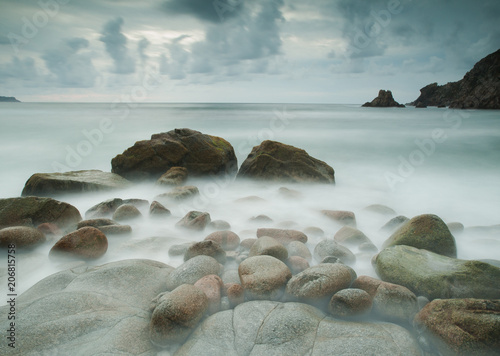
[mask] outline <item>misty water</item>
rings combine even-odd
[[[109,251],[100,259],[91,263],[98,265],[127,258],[146,258],[160,261],[176,267],[182,263],[182,259],[169,257],[168,250],[171,245],[201,240],[212,231],[188,232],[175,228],[175,223],[190,210],[207,211],[213,220],[226,220],[241,239],[253,237],[258,227],[281,227],[302,230],[313,225],[323,230],[329,239],[341,228],[320,214],[320,209],[347,210],[356,213],[357,225],[380,249],[388,234],[379,230],[391,217],[368,212],[364,208],[373,204],[383,204],[410,218],[423,213],[437,214],[446,222],[462,222],[466,227],[500,225],[500,119],[498,111],[459,111],[435,108],[421,109],[410,108],[396,109],[361,108],[357,105],[246,104],[97,104],[7,103],[0,106],[0,183],[0,199],[19,196],[27,179],[34,173],[88,169],[111,170],[111,159],[139,140],[149,139],[152,134],[185,127],[224,138],[232,144],[240,165],[255,145],[266,139],[274,140],[304,149],[311,155],[331,165],[335,170],[336,185],[314,185],[261,183],[209,177],[203,180],[189,180],[188,184],[197,186],[202,194],[193,201],[167,205],[173,216],[161,220],[149,218],[147,207],[142,210],[144,218],[130,223],[134,232],[130,235],[109,236]],[[50,261],[47,256],[54,240],[18,258],[18,293],[24,291],[44,277],[72,265]],[[90,207],[109,198],[135,198],[153,201],[155,196],[170,189],[149,183],[136,184],[130,190],[59,196],[55,198],[75,205],[83,216]],[[473,229],[456,235],[459,259],[500,259],[500,236],[481,233]],[[357,255],[356,274],[376,276],[370,262],[372,255],[354,250]],[[302,192],[300,198],[292,199],[279,195],[279,188],[283,186]],[[273,223],[256,223],[248,220],[262,214],[269,216]],[[308,245],[312,251],[321,237],[310,235]],[[261,199],[237,200],[256,195]],[[1,266],[5,266],[5,256],[1,256]]]

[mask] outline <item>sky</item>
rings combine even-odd
[[[324,103],[357,104],[372,100],[380,89],[392,90],[395,99],[403,104],[418,98],[420,88],[435,81],[441,84],[459,80],[482,58],[500,48],[500,0],[180,0],[0,0],[0,96],[13,96],[26,102],[112,102],[118,100],[136,102],[227,102],[250,103]]]

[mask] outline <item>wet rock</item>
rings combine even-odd
[[[224,250],[228,250],[230,251],[235,250],[239,247],[240,239],[238,235],[231,231],[226,230],[222,231],[217,231],[210,234],[204,240],[210,240],[218,243]]]
[[[45,242],[46,238],[44,234],[35,228],[22,226],[12,227],[5,228],[0,230],[0,248],[7,249],[9,245],[14,244],[16,249],[18,248],[22,249],[35,247]]]
[[[251,246],[249,253],[249,257],[256,256],[266,255],[274,257],[284,262],[285,262],[288,257],[288,252],[285,246],[272,237],[267,236],[263,236],[258,238],[256,242]]]
[[[240,248],[244,249],[242,250],[247,250],[249,251],[253,245],[257,240],[256,238],[247,238],[249,239],[245,239],[240,242]]]
[[[231,225],[226,221],[222,220],[214,220],[213,222],[212,220],[208,226],[208,227],[214,230],[222,231],[223,230],[229,230],[231,229]]]
[[[364,210],[369,212],[374,213],[381,215],[392,216],[396,215],[396,212],[391,208],[387,206],[379,204],[372,204],[374,205],[367,206]]]
[[[297,256],[301,257],[310,262],[312,259],[312,255],[308,247],[303,243],[299,241],[291,241],[286,247],[288,251],[288,255],[291,256]]]
[[[339,224],[354,227],[355,229],[356,225],[356,220],[354,212],[346,211],[345,211],[323,210],[320,212],[325,216]]]
[[[63,270],[45,278],[16,298],[16,312],[23,317],[16,318],[16,349],[9,348],[7,342],[0,342],[0,354],[5,355],[114,355],[119,354],[153,356],[158,352],[149,340],[148,327],[150,318],[149,305],[151,300],[165,289],[165,279],[172,268],[162,263],[149,260],[126,260],[95,267],[82,267]],[[9,330],[9,319],[0,317],[1,330]],[[9,305],[0,307],[0,315],[7,316]]]
[[[184,216],[180,221],[176,223],[177,227],[200,231],[205,229],[206,226],[210,223],[211,219],[209,214],[205,212],[191,211]]]
[[[203,241],[192,244],[188,247],[186,252],[184,256],[184,261],[187,261],[193,257],[203,255],[212,257],[217,260],[221,264],[226,264],[226,253],[223,249],[217,242],[210,240]]]
[[[31,176],[26,183],[21,196],[37,196],[48,197],[63,194],[96,191],[102,191],[116,189],[124,189],[131,186],[131,182],[116,174],[105,172],[98,170],[85,170],[81,171],[74,171],[62,173],[37,173]]]
[[[163,205],[157,201],[153,201],[151,204],[149,211],[149,215],[152,217],[167,217],[171,215],[171,213],[169,209],[168,209]]]
[[[99,229],[92,227],[84,227],[62,237],[50,250],[49,257],[53,258],[74,257],[86,259],[96,259],[101,257],[106,253],[108,246],[108,242],[106,236]]]
[[[52,223],[44,223],[40,224],[36,227],[38,231],[47,236],[60,236],[63,234],[61,230],[56,224]]]
[[[290,270],[294,276],[295,275],[302,272],[310,267],[310,266],[307,260],[299,256],[291,256],[285,261],[286,265],[290,268]]]
[[[72,205],[49,198],[31,197],[21,197],[17,198],[0,199],[0,227],[19,226],[36,226],[43,223],[53,223],[62,229],[71,226],[75,226],[82,218],[79,211]]]
[[[130,234],[132,233],[132,229],[130,225],[122,225],[117,224],[113,225],[108,225],[96,227],[107,236],[112,235],[123,235]]]
[[[286,284],[292,276],[291,272],[287,266],[281,261],[273,257],[264,255],[265,256],[256,256],[250,257],[241,262],[238,268],[241,283],[248,299],[278,300],[282,295]]]
[[[383,243],[383,248],[398,245],[405,245],[414,247],[420,249],[424,249],[439,254],[450,257],[456,257],[456,246],[455,239],[446,225],[437,215],[425,214],[413,218],[394,233]]]
[[[88,227],[88,226],[92,227],[96,227],[111,225],[115,225],[118,223],[117,222],[111,219],[101,218],[95,218],[97,219],[92,219],[84,220],[80,221],[77,225],[77,229],[79,229],[83,227]]]
[[[319,261],[323,260],[325,257],[332,256],[338,258],[342,263],[350,265],[356,263],[356,258],[354,254],[347,248],[337,243],[336,241],[328,239],[324,239],[317,244],[314,250],[314,257]]]
[[[152,135],[150,140],[139,141],[112,160],[112,172],[132,180],[156,179],[173,167],[182,167],[186,168],[190,177],[205,176],[216,174],[235,174],[237,170],[237,161],[233,148],[230,143],[219,137],[211,136],[189,129],[177,129],[164,133]]]
[[[279,195],[284,198],[288,199],[292,199],[295,200],[303,198],[303,194],[301,192],[285,187],[280,187],[278,191]]]
[[[334,169],[324,162],[309,156],[306,151],[292,146],[273,141],[266,140],[259,145],[253,148],[251,152],[241,166],[236,178],[247,178],[261,180],[267,180],[287,182],[308,182],[334,184]]]
[[[323,264],[328,263],[342,263],[339,258],[332,256],[327,256],[319,263]]]
[[[390,90],[380,90],[377,97],[370,102],[367,102],[361,106],[364,107],[393,107],[404,108],[405,106],[406,105],[400,104],[394,100],[392,93]]]
[[[291,295],[302,301],[315,305],[322,306],[330,301],[331,297],[338,291],[349,287],[355,278],[352,273],[352,269],[342,264],[332,264],[326,263],[313,266],[294,276],[290,280],[287,284],[286,289],[287,294]]]
[[[210,275],[203,277],[193,285],[198,288],[204,292],[207,297],[208,301],[208,308],[207,310],[208,314],[213,314],[219,312],[221,309],[221,288],[223,287],[223,283],[220,277],[216,275]]]
[[[193,284],[204,276],[213,274],[218,275],[220,274],[221,268],[220,264],[212,257],[203,255],[199,255],[188,260],[174,270],[168,277],[166,281],[167,290],[173,290],[183,284]]]
[[[364,233],[357,229],[349,226],[343,226],[334,236],[334,240],[340,244],[354,246],[358,246],[364,243],[372,243],[371,241]]]
[[[171,167],[167,172],[160,176],[156,183],[157,185],[178,186],[184,184],[188,177],[188,170],[183,167]]]
[[[120,205],[124,204],[123,200],[119,198],[113,198],[115,199],[110,199],[97,204],[92,207],[86,211],[85,216],[86,219],[91,219],[111,217],[116,210]]]
[[[500,300],[470,299],[444,299],[442,300],[435,300],[426,305],[417,315],[414,321],[415,327],[438,351],[442,356],[463,355],[498,355],[500,350]]]
[[[335,317],[357,317],[365,315],[371,312],[372,306],[372,297],[365,291],[361,289],[349,288],[338,291],[333,295],[328,306],[328,311]]]
[[[158,304],[154,310],[151,317],[149,333],[151,342],[157,346],[164,347],[177,343],[183,342],[196,326],[206,312],[208,307],[208,299],[204,292],[195,286],[185,284],[178,287],[158,300]]]
[[[241,284],[237,283],[229,283],[224,285],[225,293],[225,294],[228,298],[230,303],[230,307],[233,308],[245,302],[245,296],[244,289]]]
[[[389,232],[393,232],[398,229],[411,219],[406,218],[408,217],[402,216],[396,216],[387,222],[381,229],[383,231]]]
[[[384,249],[374,257],[373,262],[376,271],[382,280],[407,287],[417,295],[422,295],[432,300],[438,298],[444,299],[449,298],[473,298],[496,299],[500,298],[500,268],[478,261],[470,261],[451,258],[428,251],[408,246],[401,245]]]
[[[299,241],[305,244],[308,240],[306,235],[300,231],[296,230],[283,229],[265,228],[261,228],[257,230],[257,237],[268,236],[272,237],[284,245],[286,245],[293,241]]]
[[[199,189],[195,186],[183,186],[175,188],[169,192],[161,194],[155,197],[155,200],[159,200],[159,201],[168,203],[169,202],[177,202],[193,198],[199,194]]]
[[[113,220],[120,221],[124,221],[133,220],[142,217],[142,213],[133,205],[129,204],[123,204],[118,207],[113,214]]]

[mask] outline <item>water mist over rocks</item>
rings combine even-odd
[[[420,309],[433,298],[456,298],[457,303],[445,304],[449,310],[478,310],[491,304],[488,315],[496,321],[500,312],[491,299],[499,299],[500,269],[493,265],[498,256],[496,183],[487,179],[497,171],[494,165],[479,166],[477,157],[499,141],[488,126],[495,125],[487,113],[470,113],[471,118],[462,118],[462,125],[476,127],[472,134],[462,132],[437,146],[434,153],[393,191],[386,183],[383,172],[397,169],[398,155],[412,152],[415,138],[401,147],[397,145],[411,134],[421,139],[437,124],[413,109],[396,109],[413,120],[399,119],[390,108],[366,116],[355,107],[318,107],[293,107],[296,123],[266,139],[303,149],[311,156],[335,168],[335,184],[312,184],[301,181],[249,179],[232,175],[194,176],[164,185],[152,180],[137,182],[119,190],[92,190],[79,193],[59,191],[53,198],[79,212],[68,226],[40,226],[47,240],[27,249],[18,248],[18,315],[32,315],[18,322],[19,352],[72,353],[75,349],[84,354],[113,353],[155,355],[163,352],[189,355],[208,354],[267,354],[272,351],[291,354],[326,354],[332,349],[361,353],[368,348],[376,354],[429,354],[433,350],[461,350],[461,345],[449,345],[455,338],[452,326],[459,318],[448,321],[445,334],[428,327],[437,316],[435,308]],[[77,227],[100,230],[106,237],[107,251],[96,259],[77,257],[63,260],[49,259],[49,251],[62,237],[72,233]],[[250,146],[248,139],[220,118],[207,124],[192,118],[195,130],[222,138],[231,145],[237,160],[242,163],[262,139]],[[109,137],[105,156],[89,157],[91,166],[74,167],[80,171],[94,168],[109,172],[109,161],[136,141],[159,131],[152,120],[145,135],[136,133],[120,143]],[[0,226],[5,226],[3,218],[36,228],[39,224],[53,221],[23,214],[14,217],[5,209],[13,201],[0,199]],[[485,340],[477,336],[467,340],[467,352],[488,352],[499,347],[492,327],[493,338]],[[228,107],[229,113],[260,117],[268,112],[265,106],[247,109]],[[462,150],[458,158],[454,152],[462,142],[476,139],[478,151]],[[484,311],[473,322],[489,331]],[[288,160],[268,155],[286,172]],[[400,231],[387,225],[396,216],[403,225]],[[221,109],[201,108],[204,114],[222,113]],[[465,188],[459,182],[475,181],[484,183]],[[417,276],[410,255],[424,272]],[[199,218],[196,229],[181,227]],[[459,276],[464,273],[473,276],[469,285]],[[40,323],[49,326],[48,333],[37,332]],[[430,108],[434,120],[440,120],[442,113]],[[425,243],[446,248],[426,251]],[[267,127],[265,118],[249,127]],[[361,140],[359,126],[370,127]],[[486,161],[497,159],[493,150],[490,156],[480,156]],[[458,165],[445,170],[442,163],[454,162]],[[71,329],[72,319],[85,328]],[[456,222],[464,223],[464,231],[456,230]],[[432,280],[425,280],[425,268],[429,269]],[[476,302],[459,303],[464,298],[475,298]],[[182,163],[178,161],[155,178]],[[5,258],[0,267],[5,277]],[[323,130],[309,128],[312,122]],[[492,263],[466,261],[482,259]],[[166,193],[169,198],[157,199]],[[49,199],[26,197],[18,199]]]

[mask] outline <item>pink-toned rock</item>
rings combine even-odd
[[[17,226],[15,227],[10,227],[0,230],[0,248],[6,248],[13,243],[17,248],[29,248],[34,247],[46,241],[46,238],[44,234],[35,228],[23,226]]]
[[[221,293],[221,287],[224,285],[220,277],[216,275],[208,275],[203,277],[194,284],[194,286],[202,290],[206,295],[208,299],[208,313],[212,314],[216,313],[220,311]]]
[[[346,211],[326,210],[322,210],[321,213],[325,216],[334,221],[342,225],[348,225],[346,226],[356,227],[356,220],[354,212]]]
[[[37,226],[37,230],[47,236],[58,236],[62,235],[62,231],[61,230],[56,224],[52,223],[43,223]]]
[[[331,314],[336,317],[352,317],[367,314],[372,310],[372,297],[365,291],[361,289],[348,288],[339,291],[333,295],[328,306],[328,309]]]
[[[228,283],[224,285],[224,294],[228,297],[230,304],[231,308],[233,308],[242,303],[245,301],[244,289],[241,284],[235,283]]]
[[[272,237],[284,245],[286,245],[293,241],[298,241],[306,243],[308,239],[306,235],[302,232],[297,230],[282,229],[268,228],[261,228],[257,230],[257,237],[268,236]]]
[[[216,242],[225,250],[235,250],[239,247],[240,239],[238,235],[231,231],[226,230],[222,231],[217,231],[210,234],[204,240],[211,240]]]
[[[177,227],[190,229],[193,230],[200,230],[198,231],[204,230],[206,226],[210,223],[211,219],[209,214],[205,212],[191,211],[186,214],[176,225]]]
[[[49,255],[51,258],[63,256],[83,258],[86,259],[96,259],[102,256],[106,253],[108,246],[106,235],[96,228],[92,227],[83,227],[61,238],[51,249]]]
[[[293,275],[295,275],[305,270],[310,267],[310,266],[307,260],[302,257],[298,256],[291,256],[287,259],[286,263],[287,265],[290,269]]]

